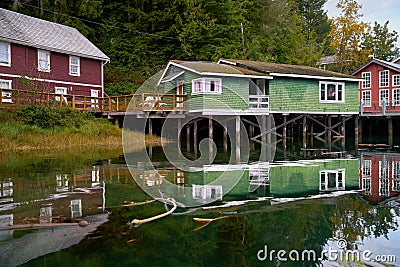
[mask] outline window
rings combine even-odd
[[[61,95],[65,96],[63,95],[67,95],[67,88],[65,87],[55,87],[55,94]],[[55,96],[55,100],[58,101],[62,100],[61,99],[61,97],[59,96]]]
[[[12,81],[10,80],[0,80],[0,84],[1,94],[2,99],[1,102],[4,103],[12,103],[12,92],[6,89],[10,89],[12,88],[11,85]]]
[[[393,180],[392,183],[392,191],[395,191],[400,192],[400,180]]]
[[[379,196],[390,196],[389,185],[389,179],[379,179]]]
[[[69,61],[69,74],[73,76],[80,76],[80,57],[70,56]]]
[[[1,42],[0,43],[0,66],[11,66],[10,45],[9,43]]]
[[[50,52],[41,50],[38,50],[38,69],[39,71],[50,72]]]
[[[392,163],[392,178],[395,179],[400,179],[400,162],[396,161],[395,161],[393,162]]]
[[[325,171],[320,171],[320,190],[322,191],[337,190],[344,190],[345,188],[345,170],[323,170]]]
[[[400,74],[396,74],[392,76],[392,85],[395,86],[400,86]]]
[[[192,94],[204,93],[211,94],[219,94],[222,92],[221,87],[221,79],[201,78],[200,79],[196,79],[192,81],[192,87],[193,89]]]
[[[362,176],[365,177],[370,177],[371,175],[371,160],[363,160],[362,163]]]
[[[389,169],[388,162],[386,161],[379,161],[379,178],[388,179],[389,177]]]
[[[362,102],[364,107],[371,107],[371,90],[365,90],[367,91],[362,91]]]
[[[320,102],[344,102],[344,83],[324,82],[320,82]]]
[[[363,89],[367,88],[371,88],[371,72],[363,72],[362,75],[362,87]]]
[[[383,101],[384,102],[386,106],[389,102],[389,90],[387,89],[381,89],[383,90],[379,90],[379,106],[382,106],[383,105]]]
[[[365,191],[363,192],[367,195],[371,195],[372,191],[371,184],[371,178],[362,178],[362,187],[361,189]]]
[[[389,85],[389,70],[384,70],[379,72],[379,87],[388,87]]]
[[[392,93],[393,92],[392,98],[393,96],[392,102],[393,100],[393,106],[400,106],[400,89],[393,89]]]

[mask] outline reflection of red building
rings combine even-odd
[[[370,155],[362,155],[360,162],[361,167],[360,176],[360,180],[359,184],[361,189],[365,191],[365,199],[373,203],[377,203],[390,197],[398,196],[400,193],[400,155],[386,154],[372,154]]]

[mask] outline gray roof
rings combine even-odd
[[[4,9],[0,8],[0,40],[6,41],[45,50],[94,59],[100,60],[109,61],[109,57],[107,56],[76,29],[71,27],[39,19]]]

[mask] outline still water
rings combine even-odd
[[[117,151],[61,151],[57,154],[35,153],[17,153],[0,157],[0,228],[0,266],[252,266],[368,266],[375,259],[387,260],[371,266],[400,266],[400,233],[399,228],[400,204],[400,153],[364,151],[356,156],[345,153],[318,155],[290,161],[277,159],[270,163],[255,162],[227,168],[220,154],[215,163],[187,171],[181,171],[167,162],[160,148],[152,150],[154,170],[138,160],[129,170],[121,153]],[[190,200],[190,207],[180,207],[170,216],[134,228],[126,224],[135,218],[143,219],[165,212],[172,207],[159,202],[123,207],[126,202],[140,203],[152,198],[142,190],[158,193],[160,197],[172,197],[179,203]],[[41,224],[78,222],[83,219],[89,221],[89,226],[83,227],[72,225],[47,228],[15,229],[9,227],[24,224]],[[223,173],[231,177],[241,177],[233,187],[212,182]],[[196,222],[193,218],[216,219],[206,222]]]

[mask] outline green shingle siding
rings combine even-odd
[[[286,78],[274,77],[274,79],[269,81],[270,93],[269,98],[271,111],[294,112],[292,111],[305,112],[358,112],[358,82],[345,82],[345,103],[320,103],[319,98],[319,84],[320,80],[312,79]]]

